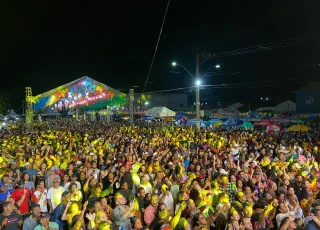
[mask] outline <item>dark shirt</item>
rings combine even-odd
[[[313,220],[311,220],[311,222],[310,220],[306,226],[305,226],[304,230],[319,230],[320,227],[319,226],[315,224]]]
[[[61,220],[62,215],[66,208],[66,206],[63,202],[57,206],[54,210],[54,222],[58,224],[59,226],[59,230],[68,230],[68,228],[67,221],[65,221]]]
[[[191,199],[195,202],[199,199],[199,195],[200,195],[198,190],[197,190],[193,188],[190,190],[189,198],[190,196],[190,200]]]
[[[17,213],[14,211],[8,216],[4,216],[2,212],[2,214],[0,214],[0,222],[1,224],[3,220],[7,218],[8,220],[8,224],[1,229],[2,230],[18,230],[19,228],[18,222],[22,220],[22,216]]]
[[[293,187],[296,195],[299,201],[303,200],[304,199],[308,199],[308,195],[306,190],[303,186],[302,188],[302,184],[300,187],[298,184],[294,183],[291,186]]]

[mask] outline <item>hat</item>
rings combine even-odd
[[[5,187],[7,187],[2,183],[0,183],[0,188]]]
[[[19,180],[17,184],[20,185],[24,185],[24,181],[22,180],[20,180],[20,182]]]
[[[224,175],[228,175],[228,173],[225,169],[221,168],[219,171],[219,173]]]
[[[173,163],[171,162],[169,162],[168,165],[173,165]]]
[[[90,151],[89,156],[94,156],[94,154],[95,153],[91,152]]]
[[[26,161],[25,166],[30,166],[31,165],[28,161],[27,163]]]
[[[61,182],[60,178],[56,178],[55,177],[54,182],[59,182],[60,183]]]
[[[43,218],[50,218],[50,214],[46,212],[41,212],[40,215],[41,220]]]

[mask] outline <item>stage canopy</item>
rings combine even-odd
[[[75,108],[79,108],[83,110],[95,110],[108,107],[106,106],[119,106],[127,102],[126,95],[119,91],[105,85],[86,76],[41,94],[34,97],[35,101],[34,108],[36,110],[43,110],[48,107],[54,110],[62,111],[63,110],[72,110]]]

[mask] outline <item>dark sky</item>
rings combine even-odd
[[[43,1],[34,1],[1,1],[0,8],[1,22],[0,55],[1,87],[9,91],[14,109],[19,108],[24,96],[24,86],[31,86],[35,95],[84,76],[89,76],[114,88],[127,90],[134,85],[138,85],[137,91],[141,91],[147,75],[166,7],[167,1],[100,1],[75,2],[67,1]],[[193,85],[192,79],[180,68],[173,69],[170,64],[174,60],[182,63],[194,74],[196,53],[218,53],[320,32],[320,2],[316,0],[303,1],[299,0],[267,1],[211,1],[171,0],[169,10],[154,64],[146,91],[150,91],[186,87]],[[202,72],[216,63],[221,64],[220,75],[203,76],[203,84],[228,84],[233,87],[226,89],[203,89],[200,94],[211,103],[247,102],[256,103],[262,97],[269,97],[271,103],[293,98],[292,90],[318,79],[320,66],[301,71],[309,66],[320,63],[320,42],[312,42],[275,50],[213,59],[201,66]],[[270,81],[265,87],[239,87],[239,84],[258,83]]]

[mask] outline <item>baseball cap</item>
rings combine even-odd
[[[219,171],[220,174],[224,175],[228,175],[228,173],[225,169],[221,168]]]
[[[40,218],[50,218],[50,214],[46,212],[41,212],[40,214]]]
[[[94,156],[94,154],[95,153],[91,152],[90,151],[89,156]]]
[[[30,166],[31,165],[28,161],[27,163],[26,161],[25,166]]]
[[[20,180],[20,182],[19,180],[17,184],[20,185],[24,185],[24,181],[22,180]]]
[[[7,187],[2,183],[0,183],[0,188],[5,187]]]

